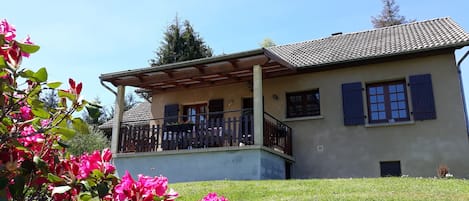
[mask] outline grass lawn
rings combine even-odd
[[[306,200],[310,201],[319,200],[469,200],[469,180],[455,179],[410,178],[365,178],[361,179],[322,179],[300,180],[275,180],[253,181],[214,181],[200,182],[178,183],[170,183],[170,187],[174,189],[180,193],[179,201],[195,201],[199,200],[209,192],[217,192],[219,195],[223,195],[231,201],[254,200],[252,201],[277,200],[293,201],[302,200]]]

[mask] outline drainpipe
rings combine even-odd
[[[116,96],[117,96],[117,92],[115,91],[104,83],[103,80],[100,80],[101,85],[111,92]]]
[[[466,131],[468,135],[468,139],[469,137],[469,131],[468,118],[466,104],[464,89],[462,80],[461,67],[462,62],[464,61],[469,54],[469,49],[458,62],[457,65],[457,69],[459,77],[459,80],[461,88],[463,104],[464,111],[465,117]]]

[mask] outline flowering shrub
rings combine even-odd
[[[207,194],[202,200],[199,201],[228,201],[228,199],[224,198],[226,197],[220,196],[218,197],[217,193],[211,193]]]
[[[20,42],[16,40],[16,28],[3,19],[0,23],[0,89],[2,96],[0,100],[0,200],[89,200],[98,198],[102,200],[129,200],[136,201],[159,200],[173,200],[178,197],[178,193],[168,188],[168,180],[164,177],[151,177],[139,175],[136,182],[127,171],[122,180],[114,176],[116,169],[111,163],[112,155],[109,149],[94,152],[90,154],[86,153],[80,156],[73,156],[67,152],[67,141],[74,136],[75,131],[87,126],[83,119],[72,117],[73,113],[84,109],[88,102],[81,97],[83,85],[69,78],[67,89],[60,89],[62,82],[47,82],[48,74],[45,68],[34,71],[21,67],[22,57],[28,57],[39,50],[39,46],[35,45],[29,36],[24,40]],[[57,90],[60,100],[56,108],[47,108],[39,96],[44,88]]]

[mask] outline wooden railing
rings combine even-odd
[[[153,152],[161,150],[170,150],[189,149],[215,147],[241,146],[254,144],[253,123],[253,118],[252,113],[239,110],[240,111],[229,111],[224,113],[231,113],[238,112],[240,115],[224,118],[212,118],[206,121],[201,121],[193,123],[174,123],[166,125],[155,124],[151,125],[147,124],[142,125],[138,125],[138,122],[122,122],[119,134],[118,148],[118,152],[122,153],[129,152]],[[165,119],[152,119],[155,120],[164,120]],[[213,116],[213,113],[208,114]]]
[[[292,155],[292,129],[287,125],[277,119],[268,113],[264,112],[264,123],[263,142],[264,146],[266,146],[278,151],[280,151],[288,155]]]
[[[134,122],[122,122],[119,134],[118,147],[118,153],[137,152],[152,152],[168,150],[196,149],[200,148],[219,147],[242,146],[254,144],[254,128],[252,111],[240,110],[236,111],[228,111],[223,113],[231,113],[228,118],[210,118],[209,120],[190,123],[153,124]],[[266,113],[264,115],[264,145],[278,151],[291,155],[291,128],[287,126],[270,115]],[[148,120],[145,122],[164,122],[164,118]]]

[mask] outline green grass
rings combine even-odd
[[[255,201],[274,200],[279,201],[283,200],[287,201],[308,200],[306,201],[323,200],[430,200],[469,200],[469,180],[455,179],[410,178],[365,178],[361,179],[322,179],[300,180],[274,180],[252,181],[216,181],[177,183],[170,184],[170,187],[179,192],[180,196],[179,201],[196,201],[200,199],[209,192],[216,192],[220,195],[223,195],[231,201],[239,201],[250,200]]]

